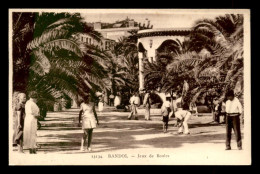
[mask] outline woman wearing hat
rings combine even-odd
[[[18,149],[20,153],[23,153],[23,133],[24,123],[25,113],[25,109],[26,95],[23,93],[19,93],[18,96],[18,102],[15,107],[15,111],[17,112],[17,122],[16,133],[15,140],[18,145]]]
[[[25,112],[24,129],[24,147],[29,149],[31,155],[32,154],[36,154],[36,150],[37,146],[36,144],[37,132],[37,119],[40,115],[39,108],[36,103],[37,101],[37,93],[35,92],[31,92],[29,95],[30,99],[26,102],[25,107]]]

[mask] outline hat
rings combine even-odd
[[[226,94],[226,96],[233,96],[234,98],[234,91],[233,90],[229,90]]]
[[[91,95],[87,94],[84,96],[83,97],[84,102],[87,102],[89,100],[90,96]]]

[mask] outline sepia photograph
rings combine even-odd
[[[9,143],[9,166],[35,165],[251,165],[251,68],[250,41],[250,9],[244,9],[50,9],[19,9],[9,9],[8,31],[9,63]]]

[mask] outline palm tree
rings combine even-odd
[[[33,38],[33,31],[35,20],[35,13],[13,13],[13,22],[12,20],[13,28],[12,38],[13,52],[12,56],[13,60],[13,87],[14,91],[19,91],[23,92],[26,91],[26,87],[28,82],[29,73],[30,61],[30,52],[27,51],[27,45]]]
[[[196,41],[194,42],[201,45],[201,47],[205,47],[211,51],[210,46],[213,45],[219,44],[220,46],[225,47],[229,45],[231,40],[230,40],[234,35],[234,34],[242,38],[241,35],[243,35],[243,15],[237,14],[226,14],[225,16],[221,16],[217,17],[213,20],[206,19],[197,21],[193,29],[193,31],[190,37]]]
[[[101,90],[106,92],[106,96],[107,100],[104,102],[109,103],[108,96],[112,95],[116,96],[119,91],[122,95],[138,90],[138,56],[137,47],[135,41],[137,41],[133,33],[128,37],[123,37],[111,47],[110,50],[100,50],[97,52],[95,54],[104,61],[102,65],[103,71],[107,74],[100,79],[106,84]]]
[[[234,88],[234,86],[237,82],[238,79],[242,80],[244,78],[240,78],[243,74],[243,20],[243,16],[238,14],[237,15],[233,14],[226,14],[225,16],[221,16],[217,17],[215,21],[206,20],[198,22],[196,27],[195,25],[195,30],[199,30],[202,28],[212,33],[214,37],[213,41],[216,42],[215,48],[213,52],[212,62],[208,64],[208,68],[205,69],[203,74],[210,74],[206,72],[212,68],[216,68],[214,70],[220,74],[225,75],[225,79],[224,84],[226,84],[224,91],[230,88]]]
[[[55,103],[59,98],[67,96],[74,99],[78,97],[86,94],[86,92],[90,92],[94,93],[95,87],[101,84],[105,85],[99,80],[100,76],[104,76],[104,72],[102,72],[101,59],[95,55],[97,48],[81,43],[78,39],[74,37],[74,34],[87,32],[94,37],[99,37],[100,35],[86,26],[79,14],[59,13],[44,13],[40,14],[34,13],[33,15],[35,19],[30,26],[33,34],[33,38],[25,43],[27,56],[23,61],[28,64],[22,65],[28,68],[20,68],[28,74],[28,82],[24,84],[26,91],[36,90],[41,98],[41,101],[45,101],[45,103]],[[13,61],[17,64],[16,57]],[[13,30],[16,36],[17,30]],[[27,20],[31,22],[32,17]],[[22,13],[20,19],[24,16]],[[24,26],[29,25],[25,23]],[[17,47],[21,47],[18,44]]]
[[[139,63],[137,46],[136,45],[137,41],[135,37],[135,32],[130,32],[132,33],[129,37],[125,37],[121,38],[117,44],[119,48],[119,50],[118,48],[120,54],[121,64],[122,65],[124,70],[126,73],[126,78],[127,78],[129,83],[126,84],[126,86],[124,86],[125,90],[131,93],[131,92],[139,90],[138,89],[138,81],[139,69],[138,67]]]
[[[107,79],[109,82],[110,90],[111,88],[110,94],[115,95],[116,95],[118,89],[122,86],[126,86],[129,82],[126,77],[127,76],[127,72],[125,70],[124,62],[122,61],[124,58],[123,56],[118,54],[118,50],[115,47],[108,51],[105,51],[104,54],[106,58],[106,62],[105,69],[107,73],[108,74]]]
[[[203,42],[202,46],[200,50],[204,48],[208,49],[211,53],[207,56],[202,56],[198,55],[194,57],[190,55],[185,54],[179,55],[179,61],[176,61],[169,65],[167,68],[170,73],[176,73],[180,75],[175,74],[175,78],[178,82],[180,77],[182,80],[184,76],[189,82],[191,89],[189,92],[189,97],[188,101],[194,101],[198,97],[200,93],[204,93],[210,91],[215,95],[219,92],[223,97],[225,93],[229,88],[233,89],[238,82],[242,84],[243,66],[243,20],[242,16],[238,15],[227,15],[224,17],[217,17],[215,21],[209,20],[205,20],[198,22],[194,28],[194,32],[199,34],[204,37],[199,37],[198,42]],[[232,23],[233,25],[232,30],[228,29]]]
[[[179,74],[182,74],[183,79],[186,77],[182,73],[187,72],[187,70],[199,61],[201,61],[202,56],[197,53],[193,47],[191,40],[189,38],[185,38],[183,42],[177,39],[173,41],[166,42],[157,49],[157,55],[159,58],[156,63],[151,63],[147,61],[145,63],[145,79],[146,87],[151,86],[155,87],[155,88],[159,87],[166,92],[170,92],[174,88],[176,88],[179,84],[176,83],[176,77],[179,77]]]
[[[243,84],[243,58],[243,15],[229,15],[218,17],[214,20],[204,20],[197,22],[192,33],[184,43],[178,43],[175,48],[183,48],[181,49],[176,49],[175,55],[169,56],[161,56],[157,63],[151,64],[148,61],[145,65],[145,78],[146,84],[150,84],[155,87],[160,86],[164,92],[168,92],[174,89],[178,89],[178,87],[183,80],[187,80],[189,84],[190,89],[184,100],[188,103],[196,101],[201,94],[205,93],[212,98],[217,95],[224,96],[225,92],[230,88],[234,89],[237,84]],[[238,95],[243,96],[242,92]],[[205,49],[207,54],[204,54]]]
[[[148,89],[153,90],[159,87],[160,88],[162,89],[167,83],[170,78],[171,78],[168,73],[166,67],[172,60],[171,58],[166,57],[162,57],[155,62],[156,63],[150,63],[147,58],[144,61],[144,73],[145,85],[145,89]]]

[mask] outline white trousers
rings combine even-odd
[[[189,133],[188,122],[189,118],[190,120],[191,114],[187,114],[184,119],[182,126],[178,129],[178,132],[183,132],[184,134],[188,134]]]

